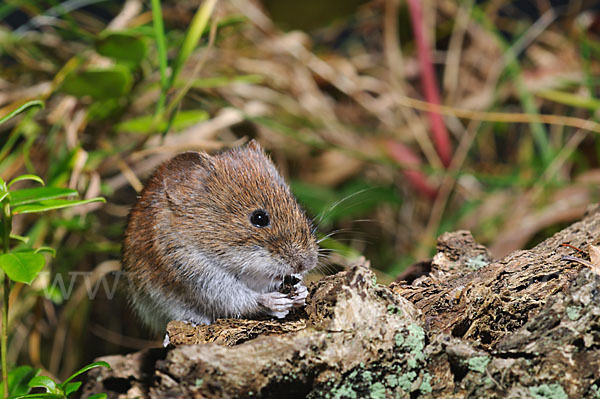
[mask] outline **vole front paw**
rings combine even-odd
[[[299,283],[298,283],[294,286],[295,290],[293,295],[291,299],[292,299],[294,308],[295,307],[301,307],[305,305],[305,301],[308,295],[308,291],[306,286],[300,281]]]
[[[258,301],[267,311],[267,314],[276,317],[280,319],[284,318],[295,304],[294,299],[289,298],[287,295],[279,292],[272,292],[268,293],[260,294]]]

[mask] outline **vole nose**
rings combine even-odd
[[[316,256],[311,255],[299,256],[301,255],[297,256],[296,261],[294,267],[297,273],[301,273],[306,272],[312,269],[316,266]]]

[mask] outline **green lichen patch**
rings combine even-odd
[[[566,393],[561,385],[557,383],[552,384],[544,384],[539,386],[535,386],[529,387],[529,391],[531,395],[534,399],[569,399]]]
[[[566,313],[568,318],[573,321],[577,320],[581,317],[580,310],[581,312],[581,308],[578,306],[570,306],[566,308]]]
[[[396,375],[390,374],[385,377],[385,379],[386,385],[390,387],[390,388],[394,388],[399,385],[398,381],[398,377]]]
[[[594,385],[590,386],[590,397],[594,399],[600,399],[600,386],[599,388],[596,384],[592,384]]]
[[[392,304],[389,304],[387,307],[387,312],[390,314],[395,314],[402,315],[402,310],[396,306]]]
[[[406,364],[397,360],[392,360],[391,362],[375,363],[367,365],[361,364],[343,376],[341,380],[329,379],[306,397],[310,399],[322,398],[331,399],[370,399],[403,398],[415,393],[425,394],[433,392],[431,383],[433,377],[419,365],[417,369],[406,371]]]
[[[402,333],[400,332],[399,332],[394,335],[395,340],[395,345],[398,346],[398,347],[403,345],[404,343],[404,337]]]
[[[418,363],[425,360],[425,355],[423,351],[425,346],[425,333],[422,327],[415,324],[411,324],[407,326],[408,335],[404,338],[404,342],[399,346],[401,346],[409,350],[412,357],[407,360],[407,363],[410,368],[413,369],[417,367]]]
[[[411,324],[407,326],[409,334],[406,338],[404,345],[410,349],[412,353],[418,352],[422,352],[425,346],[425,333],[422,327],[415,324]]]
[[[344,398],[353,399],[357,399],[358,395],[351,385],[345,384],[339,386],[331,391],[332,397],[334,399],[340,399]]]
[[[476,257],[468,259],[466,262],[466,265],[469,269],[474,270],[478,270],[483,267],[489,264],[485,256],[481,255],[477,255]]]
[[[477,356],[471,358],[467,360],[467,365],[469,369],[470,370],[481,373],[484,373],[487,366],[491,359],[487,356]]]
[[[382,383],[378,382],[371,386],[370,394],[370,398],[373,399],[385,399],[386,397],[386,389],[385,387]]]
[[[431,381],[432,377],[428,372],[424,373],[422,381],[420,387],[419,385],[419,389],[423,394],[427,393],[431,393],[432,391]]]
[[[201,387],[203,384],[203,379],[201,378],[199,378],[195,380],[195,387]]]
[[[405,373],[398,376],[398,385],[402,390],[406,392],[410,392],[411,387],[414,381],[417,377],[417,373],[413,371],[412,371]]]

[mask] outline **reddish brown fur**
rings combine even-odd
[[[185,254],[196,253],[198,257],[216,261],[243,281],[249,277],[235,270],[235,262],[228,260],[231,253],[247,254],[249,258],[257,254],[259,248],[266,250],[275,261],[290,266],[289,274],[304,272],[316,265],[317,245],[309,221],[272,163],[256,143],[251,142],[248,146],[212,156],[206,154],[189,152],[181,154],[159,167],[150,179],[130,215],[125,235],[123,263],[135,295],[162,297],[166,292],[185,304],[197,301],[198,293],[195,289],[198,284],[207,286],[207,293],[217,281],[212,282],[203,275],[212,275],[211,262],[190,266]],[[250,223],[250,215],[258,208],[267,211],[271,222],[269,227],[258,228]],[[169,311],[166,306],[156,304],[151,301],[138,306],[134,303],[140,313]],[[216,317],[221,313],[208,305],[204,313],[211,311]],[[142,318],[149,319],[155,316],[142,314]]]

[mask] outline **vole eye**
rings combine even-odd
[[[251,223],[256,227],[262,228],[268,226],[270,222],[269,217],[266,211],[262,210],[256,210],[251,214],[250,219]]]

